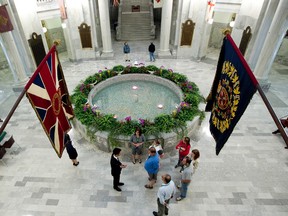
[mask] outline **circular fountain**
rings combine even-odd
[[[88,96],[89,102],[91,107],[97,107],[101,112],[106,114],[113,113],[118,120],[123,120],[129,116],[133,119],[146,119],[153,121],[155,117],[161,114],[170,114],[183,99],[183,93],[176,84],[169,80],[155,76],[146,74],[129,74],[113,77],[96,85],[90,92]]]
[[[116,121],[126,124],[131,120],[135,120],[140,122],[143,120],[152,122],[161,115],[168,116],[178,115],[179,108],[186,109],[180,106],[191,106],[184,101],[187,96],[187,92],[191,92],[191,85],[187,79],[182,79],[182,82],[177,81],[178,85],[168,79],[156,75],[141,73],[118,74],[111,75],[111,71],[107,71],[110,77],[100,82],[91,80],[91,84],[82,84],[81,87],[94,86],[88,92],[86,98],[88,96],[86,104],[81,103],[83,107],[78,107],[79,117],[84,115],[95,115],[92,118],[98,119],[98,117],[113,114]],[[93,133],[93,143],[101,150],[109,152],[116,146],[121,146],[123,155],[130,155],[130,148],[129,141],[131,135],[119,135],[113,138],[113,143],[109,136],[110,132],[96,129]],[[174,132],[167,133],[163,132],[159,132],[158,137],[162,139],[162,144],[165,149],[165,152],[175,154],[175,145],[181,138],[178,133]],[[184,134],[193,137],[194,131],[198,131],[200,119],[197,114],[192,121],[186,121],[187,126]],[[91,140],[91,132],[93,130],[88,131],[86,126],[82,124],[78,119],[74,118],[73,123],[74,128],[82,134],[86,138]],[[156,137],[145,135],[147,142],[146,146],[147,148]],[[103,72],[94,75],[102,78]],[[185,91],[178,86],[184,85]],[[87,92],[80,87],[82,93]],[[84,94],[78,94],[80,98]],[[179,78],[180,74],[174,75]],[[87,106],[90,111],[86,112]],[[176,129],[179,133],[182,130]],[[195,86],[197,92],[197,86]]]

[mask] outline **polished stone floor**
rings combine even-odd
[[[94,215],[133,216],[147,216],[157,209],[157,191],[161,183],[160,178],[153,190],[144,189],[147,179],[147,175],[143,167],[143,163],[134,165],[129,161],[125,161],[129,166],[122,171],[121,179],[125,184],[121,193],[113,190],[109,164],[110,154],[96,149],[93,143],[89,143],[74,130],[72,136],[73,142],[79,154],[80,165],[74,168],[65,151],[62,158],[58,158],[50,144],[28,100],[24,97],[5,130],[13,135],[16,142],[0,162],[0,216],[90,216]],[[215,156],[215,143],[208,130],[209,112],[199,131],[192,139],[192,148],[198,148],[201,153],[199,168],[195,174],[189,188],[188,197],[181,202],[171,201],[169,215],[176,216],[192,215],[201,216],[288,216],[288,150],[284,149],[285,143],[280,135],[270,134],[276,127],[260,96],[256,93],[248,107],[219,156]],[[194,61],[187,59],[156,59],[155,66],[163,66],[186,75],[199,86],[202,93],[206,98],[214,77],[219,50],[210,50],[206,60],[200,61]],[[64,55],[59,55],[63,68],[70,93],[81,80],[101,69],[111,68],[115,65],[121,64],[126,65],[122,51],[122,42],[114,42],[113,47],[116,53],[114,60],[83,61],[70,63]],[[274,63],[269,76],[271,88],[265,93],[278,117],[288,115],[288,67]],[[16,99],[17,93],[12,92],[13,80],[12,74],[2,72],[0,82],[0,118],[5,118]],[[136,60],[150,65],[147,49],[150,41],[145,42],[130,42],[132,62]],[[176,183],[179,179],[179,171],[174,169],[177,157],[167,155],[161,162],[160,175],[168,172]],[[156,47],[160,45],[155,41]]]

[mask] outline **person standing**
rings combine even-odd
[[[132,136],[131,135],[130,142],[132,150],[132,163],[134,164],[136,163],[135,158],[136,160],[136,154],[138,157],[139,163],[142,163],[142,158],[141,160],[142,154],[143,144],[144,144],[146,140],[144,134],[143,136],[141,129],[136,127],[135,132]]]
[[[197,169],[199,164],[199,160],[198,160],[200,156],[200,153],[198,149],[193,149],[191,152],[191,157],[192,161],[191,163],[193,166],[193,174],[195,173],[196,169]]]
[[[154,147],[155,148],[157,153],[158,153],[159,157],[162,158],[164,157],[164,154],[163,149],[159,140],[157,139],[155,139],[152,144],[149,148]]]
[[[157,150],[153,147],[152,146],[149,150],[149,155],[146,161],[145,162],[144,167],[148,174],[149,183],[145,185],[145,188],[149,189],[153,189],[153,187],[157,180],[157,175],[159,168],[159,156],[156,151]]]
[[[193,166],[190,166],[192,160],[191,160],[189,156],[187,156],[183,159],[182,164],[183,162],[183,168],[184,168],[182,173],[181,174],[181,181],[180,192],[180,196],[176,198],[177,201],[181,201],[182,199],[186,198],[187,193],[189,184],[190,184],[192,178],[193,170]]]
[[[126,165],[121,163],[119,159],[120,153],[121,153],[121,149],[116,147],[117,148],[114,148],[112,153],[110,162],[111,168],[111,174],[113,177],[113,188],[117,191],[122,191],[120,187],[119,189],[119,186],[123,186],[125,184],[121,182],[120,181],[120,176],[122,168],[126,168],[128,166]]]
[[[155,51],[155,46],[151,41],[151,43],[148,48],[150,59],[150,61],[153,61],[154,63],[155,59],[154,53]]]
[[[73,163],[74,166],[78,166],[79,165],[79,161],[77,159],[78,155],[77,150],[73,147],[71,139],[69,135],[70,134],[65,134],[64,142],[65,144],[66,150],[68,154],[69,157]]]
[[[179,156],[177,164],[176,163],[175,168],[179,167],[180,165],[181,167],[181,163],[184,157],[188,155],[190,151],[191,146],[190,145],[190,139],[189,137],[185,137],[177,144],[176,148],[179,152]]]
[[[123,50],[125,57],[125,61],[128,62],[126,61],[130,62],[129,54],[130,52],[130,48],[127,42],[125,42],[124,45]]]
[[[156,216],[162,216],[165,212],[165,215],[168,215],[168,211],[169,211],[168,207],[170,199],[174,197],[175,191],[176,191],[174,182],[171,180],[171,176],[169,174],[165,174],[161,176],[162,178],[162,182],[163,182],[161,186],[158,190],[157,196],[157,200],[158,212],[154,211],[153,210],[153,215]]]

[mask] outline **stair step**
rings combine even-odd
[[[151,18],[152,20],[150,8],[151,0],[122,0],[122,13],[120,14],[121,18],[121,22],[120,26],[121,34],[120,32],[121,38],[118,39],[125,40],[149,40],[155,38],[155,36],[151,35],[151,22],[152,24]],[[132,5],[140,5],[140,12],[132,12]]]

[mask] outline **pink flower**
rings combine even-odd
[[[183,102],[180,103],[180,107],[189,107],[190,106],[189,103],[183,101]]]
[[[143,127],[145,124],[145,120],[140,118],[139,117],[139,122]]]
[[[85,87],[85,86],[86,85],[82,84],[81,83],[80,90],[82,93],[83,91]]]
[[[125,119],[125,121],[130,122],[131,120],[131,116],[127,116]]]

